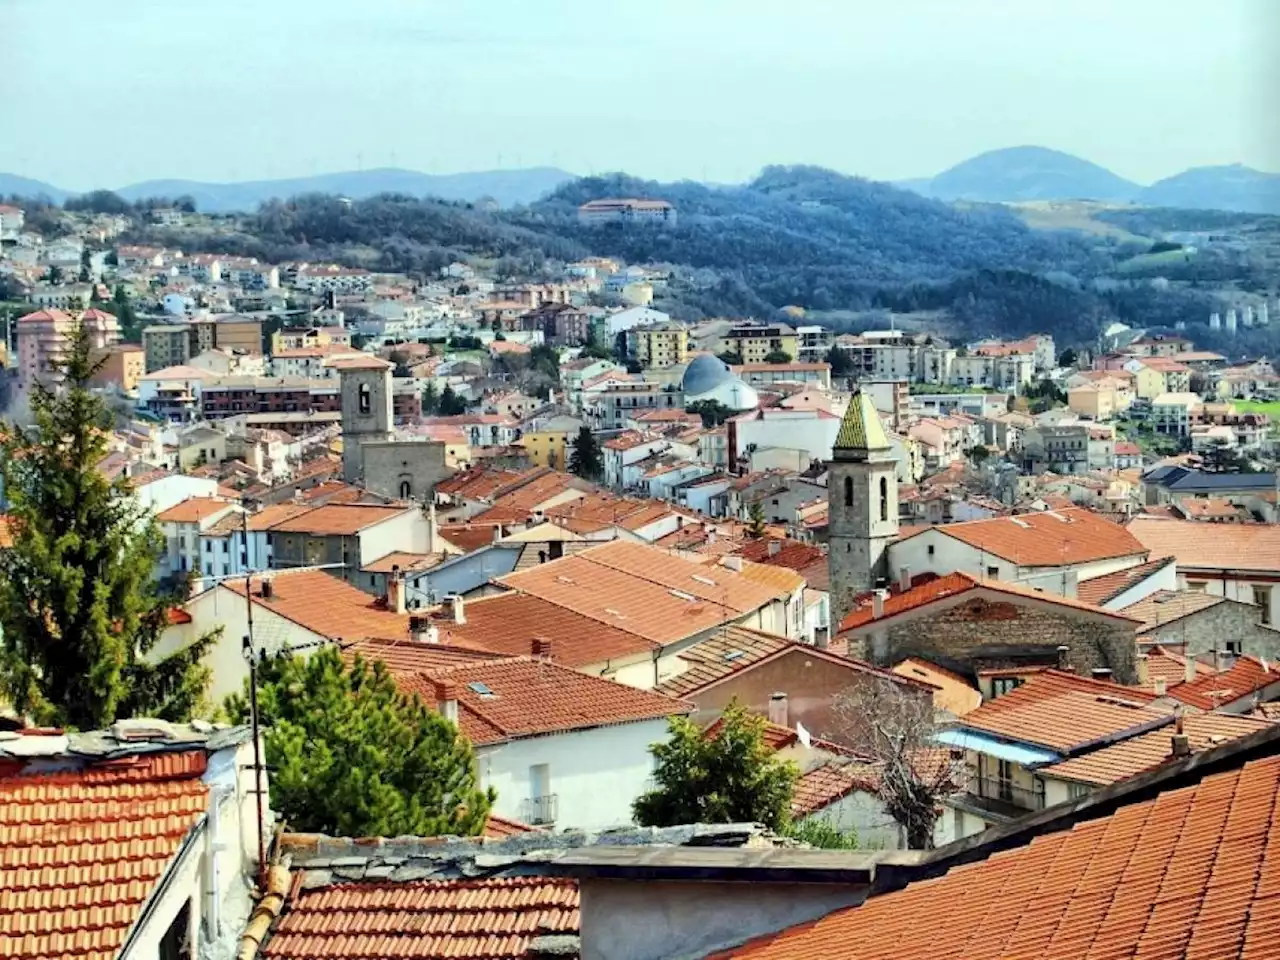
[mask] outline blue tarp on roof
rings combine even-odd
[[[955,727],[942,730],[935,734],[934,739],[940,744],[967,750],[971,750],[1025,766],[1030,767],[1056,762],[1062,759],[1061,755],[1043,748],[1009,742],[984,733],[969,729]]]

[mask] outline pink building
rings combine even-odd
[[[55,309],[43,309],[18,318],[16,331],[19,390],[29,390],[37,379],[46,383],[57,383],[63,378],[55,365],[65,356],[77,323],[82,323],[89,329],[92,348],[102,350],[120,341],[120,329],[116,317],[103,311],[91,308],[77,315]]]

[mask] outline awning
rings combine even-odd
[[[1043,748],[1022,744],[1011,743],[971,729],[954,727],[940,731],[934,735],[934,741],[947,746],[974,751],[1028,767],[1057,762],[1062,759],[1061,755]]]

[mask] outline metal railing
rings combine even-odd
[[[1045,806],[1044,793],[1017,785],[1011,781],[993,777],[972,777],[968,783],[968,795],[964,798],[975,806],[1000,815],[1011,816],[1019,816],[1026,812],[1042,810]]]
[[[543,796],[527,798],[522,802],[522,820],[531,825],[541,825],[554,824],[558,816],[558,794],[549,794]]]

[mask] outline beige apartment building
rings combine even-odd
[[[96,386],[117,386],[123,393],[134,393],[142,376],[146,373],[144,348],[138,344],[118,343],[107,348],[101,355],[101,365],[91,380]]]
[[[56,309],[42,309],[18,318],[16,328],[18,388],[22,390],[30,389],[37,381],[52,385],[64,379],[57,366],[65,357],[70,346],[72,336],[78,324],[84,325],[89,332],[91,347],[97,351],[104,350],[120,340],[120,329],[116,316],[93,308],[79,313],[69,313]]]

